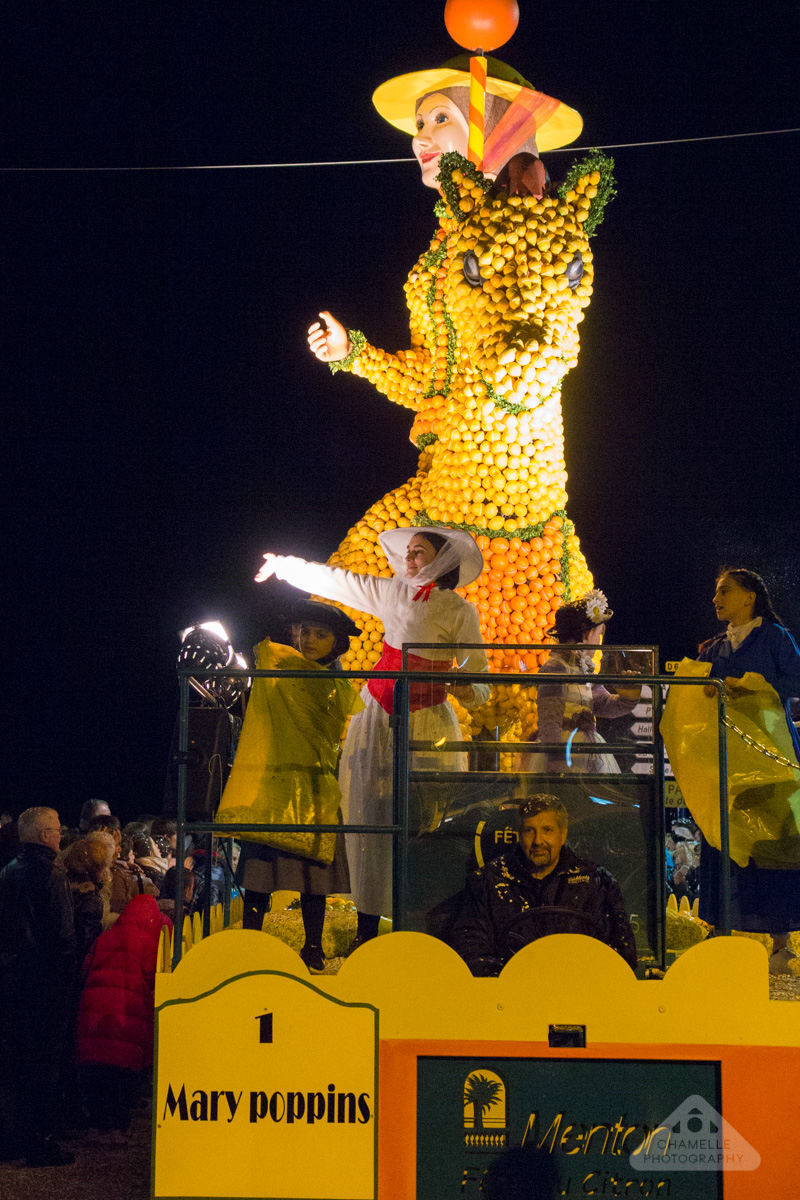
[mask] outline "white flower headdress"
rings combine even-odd
[[[594,626],[603,624],[613,616],[613,610],[609,610],[607,599],[604,593],[598,589],[592,589],[581,601],[587,616]]]

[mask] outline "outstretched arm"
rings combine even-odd
[[[264,555],[264,563],[255,578],[257,582],[262,582],[274,575],[298,588],[323,596],[328,599],[378,617],[395,582],[391,579],[364,574],[359,574],[290,556],[281,556],[268,553]]]
[[[427,386],[431,363],[430,353],[422,347],[392,354],[374,347],[357,331],[348,331],[326,310],[319,314],[322,320],[313,324],[308,331],[308,342],[310,350],[320,361],[327,362],[333,370],[347,370],[369,381],[394,402],[415,410]]]

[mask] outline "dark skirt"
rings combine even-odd
[[[302,894],[321,895],[349,893],[351,888],[344,836],[336,835],[333,862],[326,864],[259,843],[242,840],[240,856],[235,875],[235,882],[246,890],[266,893],[278,890],[296,891]]]
[[[731,923],[734,931],[779,934],[800,929],[800,869],[781,870],[760,868],[751,860],[744,869],[730,860],[731,886]],[[715,926],[719,924],[722,854],[703,839],[701,849],[699,914],[702,919]]]

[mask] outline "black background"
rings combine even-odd
[[[421,187],[414,162],[387,165],[171,172],[2,172],[4,218],[0,230],[10,350],[5,357],[10,613],[6,642],[21,658],[8,674],[6,808],[53,802],[70,819],[88,796],[104,796],[123,817],[158,809],[176,698],[176,631],[194,619],[221,619],[241,650],[273,631],[290,589],[251,581],[266,548],[324,560],[369,505],[414,472],[416,453],[406,438],[412,417],[355,378],[329,375],[304,349],[305,328],[324,307],[390,350],[408,343],[402,282],[432,230],[434,193]],[[797,540],[798,212],[800,136],[789,135],[614,150],[619,193],[595,239],[595,293],[582,330],[581,358],[564,387],[569,509],[596,580],[615,608],[614,640],[659,642],[664,659],[689,653],[717,628],[710,602],[715,568],[727,561],[763,570],[790,625],[800,626]],[[439,0],[336,4],[225,0],[175,3],[86,3],[8,7],[3,22],[2,166],[62,167],[272,163],[405,157],[410,142],[380,119],[369,101],[374,87],[394,74],[440,63],[459,51],[445,31]],[[796,127],[799,3],[785,0],[760,5],[521,0],[521,29],[498,55],[584,114],[583,147]],[[545,156],[553,178],[563,177],[574,155]]]

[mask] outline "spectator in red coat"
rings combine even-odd
[[[146,895],[132,896],[114,926],[98,937],[84,963],[84,982],[78,1014],[76,1051],[90,1127],[100,1130],[100,1139],[111,1144],[124,1144],[139,1075],[152,1066],[154,1013],[154,984],[159,937],[162,926],[171,924],[160,912],[154,898]]]

